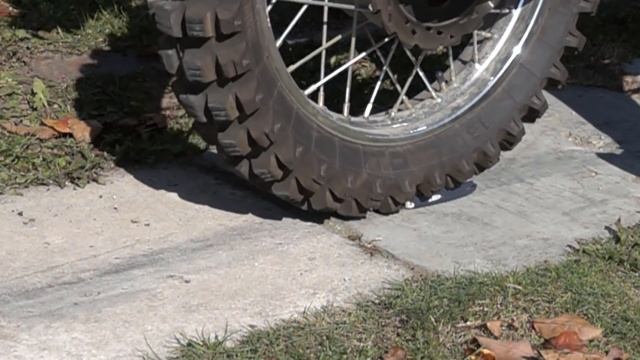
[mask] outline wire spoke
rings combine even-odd
[[[441,101],[441,100],[431,85],[431,83],[424,72],[420,67],[421,66],[417,66],[417,60],[416,59],[410,51],[405,47],[403,47],[405,53],[410,60],[413,64],[413,65],[418,67],[417,68],[417,72],[422,81],[433,98],[437,101]]]
[[[346,89],[345,92],[345,101],[343,107],[343,116],[350,116],[351,96],[352,87],[353,79],[353,63],[348,69]],[[358,13],[354,11],[352,23],[351,44],[350,43],[349,62],[355,57],[357,41],[357,35],[356,31],[358,18]]]
[[[364,117],[367,118],[370,116],[376,99],[383,82],[386,74],[388,73],[393,82],[397,85],[398,92],[401,92],[402,90],[393,75],[389,70],[389,66],[392,59],[396,52],[399,41],[400,40],[396,39],[392,46],[388,56],[384,61],[383,69],[378,80],[365,110]],[[405,99],[407,105],[410,107],[412,106],[405,96],[403,99]],[[380,56],[382,61],[382,55],[377,49],[376,52]],[[372,43],[373,41],[372,37],[371,39]]]
[[[307,5],[324,7],[336,9],[353,11],[357,12],[361,12],[370,13],[372,12],[369,8],[352,5],[347,3],[333,2],[328,2],[320,0],[274,0],[280,3],[286,2],[290,3],[294,3]]]
[[[411,85],[416,75],[420,70],[420,68],[424,59],[428,52],[422,52],[415,63],[414,69],[411,74],[407,80],[403,89],[391,112],[392,116],[395,116],[402,102],[402,97],[404,97]]]
[[[309,5],[303,5],[294,18],[281,35],[279,39],[277,40],[276,45],[279,49],[281,47],[286,38],[298,23],[302,17],[309,7]]]
[[[374,51],[390,41],[395,37],[393,36],[388,36],[383,39],[370,48],[365,51],[360,53],[356,56],[350,61],[344,64],[340,67],[327,76],[322,80],[317,83],[310,86],[304,91],[305,95],[309,95],[315,93],[320,87],[340,74],[351,67],[351,66],[364,58]]]
[[[399,94],[402,92],[402,86],[398,83],[396,75],[391,71],[390,66],[390,62],[391,58],[387,61],[384,57],[379,48],[375,50],[377,55],[380,60],[384,64],[382,72],[384,75],[385,71],[389,76],[390,79],[394,85]],[[408,108],[412,108],[413,107],[406,95],[403,100]],[[369,31],[365,31],[371,43],[375,44],[373,37]],[[397,45],[400,42],[397,39],[394,47],[391,52],[393,55],[396,51]]]
[[[456,77],[457,75],[455,67],[455,62],[453,54],[453,49],[452,47],[448,47],[449,63],[451,81],[454,85],[456,82]]]
[[[323,45],[314,50],[300,60],[294,64],[290,65],[287,69],[288,73],[292,73],[303,65],[314,59],[317,56],[323,53],[325,54],[325,62],[326,60],[326,50],[337,44],[341,41],[352,35],[353,31],[351,28],[350,30],[336,36],[329,40],[325,43],[323,39],[323,44]],[[368,24],[370,22],[366,21],[357,26],[356,31]],[[324,39],[324,29],[323,31],[323,37]]]
[[[478,39],[478,33],[479,32],[475,31],[473,33],[473,40],[474,64],[476,64],[476,67],[479,63],[479,58]]]
[[[270,4],[267,7],[267,11],[268,15],[270,13],[274,6],[278,1],[279,0],[272,0]]]
[[[323,9],[322,31],[321,62],[320,77],[320,81],[323,81],[326,74],[326,68],[327,46],[328,29],[329,13],[329,7],[325,6]],[[325,89],[323,84],[320,88],[318,96],[318,105],[322,107],[325,101]],[[328,4],[329,0],[324,1]]]

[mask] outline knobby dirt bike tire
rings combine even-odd
[[[349,217],[361,217],[371,210],[386,214],[397,212],[404,204],[418,196],[428,197],[445,189],[455,188],[498,163],[501,152],[513,149],[526,133],[522,123],[536,121],[549,107],[542,92],[549,79],[563,83],[569,75],[560,60],[566,48],[582,49],[586,38],[575,28],[580,15],[595,12],[598,0],[545,0],[544,7],[518,60],[503,78],[481,102],[461,115],[451,124],[413,140],[392,145],[354,141],[320,125],[313,117],[319,114],[304,103],[299,90],[283,79],[283,74],[262,35],[256,0],[192,0],[178,1],[150,0],[151,7],[163,36],[160,53],[167,70],[176,76],[175,89],[182,104],[196,120],[196,128],[208,142],[217,145],[219,153],[248,181],[299,207],[309,210],[336,213]]]

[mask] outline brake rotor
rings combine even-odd
[[[495,7],[498,1],[478,0],[371,0],[372,6],[378,14],[387,32],[396,35],[403,44],[408,47],[418,47],[422,49],[435,51],[444,47],[459,45],[464,35],[470,34],[482,27],[485,18]]]

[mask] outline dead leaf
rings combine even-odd
[[[627,354],[621,349],[616,347],[612,347],[614,348],[611,348],[606,358],[606,360],[627,360],[631,357]]]
[[[466,359],[468,360],[496,360],[496,357],[494,353],[489,350],[485,349],[480,349]]]
[[[72,132],[70,128],[70,121],[75,118],[71,117],[64,117],[64,118],[56,120],[47,118],[43,120],[43,123],[48,126],[60,133],[65,134],[71,134]]]
[[[496,320],[494,321],[490,321],[485,324],[487,328],[493,336],[497,337],[497,338],[501,337],[502,333],[502,321]]]
[[[476,340],[480,343],[481,347],[492,352],[495,356],[495,360],[520,360],[532,357],[536,357],[537,353],[533,349],[531,345],[528,341],[520,341],[516,342],[510,341],[504,341],[496,340],[484,337],[476,337]]]
[[[549,344],[556,350],[562,350],[579,351],[583,352],[587,350],[584,342],[582,341],[577,332],[573,331],[565,331],[559,335],[549,340]]]
[[[5,2],[1,0],[0,1],[0,17],[11,17],[16,16],[18,15],[18,11]]]
[[[26,136],[34,136],[41,140],[49,140],[58,137],[59,133],[49,127],[41,126],[36,127],[23,125],[18,125],[8,122],[0,123],[0,126],[8,132],[14,134]]]
[[[549,350],[542,350],[540,353],[544,360],[606,360],[603,354],[587,354],[580,352],[565,351]]]
[[[91,143],[101,132],[103,128],[102,123],[93,120],[85,121],[78,120],[77,122],[72,122],[70,127],[74,138],[79,142],[86,143]]]
[[[406,351],[402,348],[397,346],[393,346],[383,357],[383,360],[406,360],[408,355]]]
[[[90,120],[89,121],[81,120],[72,116],[68,116],[58,120],[48,119],[42,120],[45,124],[60,133],[67,134],[72,134],[76,141],[84,143],[91,143],[99,134],[103,128],[102,124],[96,121]]]
[[[596,327],[577,315],[566,314],[552,319],[542,319],[534,320],[533,323],[534,328],[541,337],[547,340],[557,337],[566,331],[575,331],[582,342],[587,342],[591,340],[596,339],[602,336],[602,329]]]

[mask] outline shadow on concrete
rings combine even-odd
[[[305,222],[320,223],[324,222],[328,216],[320,214],[310,213],[296,208],[275,197],[257,189],[226,169],[222,159],[212,152],[208,152],[200,156],[184,160],[180,163],[175,162],[165,163],[150,167],[146,166],[130,166],[124,169],[142,183],[156,190],[174,193],[182,199],[191,203],[205,206],[237,214],[250,214],[268,220],[281,220],[287,218],[297,219]]]
[[[277,220],[293,218],[309,222],[322,222],[326,216],[309,214],[288,205],[273,196],[266,195],[224,170],[220,161],[190,141],[191,131],[187,120],[186,128],[172,128],[161,125],[180,117],[181,107],[171,94],[171,78],[164,69],[157,54],[158,32],[144,0],[50,0],[44,1],[10,0],[11,5],[20,10],[20,15],[11,19],[13,26],[26,31],[36,37],[59,29],[66,32],[80,31],[102,12],[118,11],[123,16],[127,27],[125,31],[112,31],[103,49],[96,49],[85,55],[71,55],[63,47],[50,54],[35,54],[31,68],[38,68],[33,74],[59,83],[73,81],[77,96],[74,100],[74,108],[80,118],[100,121],[105,128],[94,144],[96,148],[111,155],[118,166],[126,170],[142,183],[155,189],[174,193],[186,201],[215,208],[233,213],[250,214],[266,219]]]
[[[615,152],[598,153],[597,156],[624,171],[636,176],[640,176],[640,101],[634,99],[629,95],[598,88],[569,88],[565,91],[553,91],[554,95],[605,135],[610,137],[620,147],[620,153]]]

